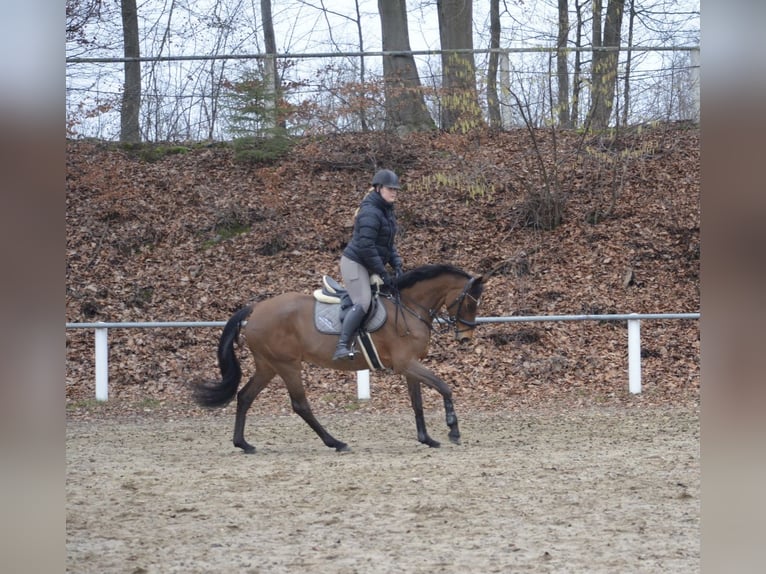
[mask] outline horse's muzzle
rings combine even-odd
[[[468,330],[458,331],[455,334],[455,338],[461,345],[469,343],[473,338],[473,329]]]

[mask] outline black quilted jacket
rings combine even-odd
[[[402,267],[402,261],[395,247],[394,242],[397,229],[396,220],[392,204],[388,204],[377,192],[371,192],[363,200],[356,216],[352,238],[343,251],[343,255],[362,265],[371,273],[377,273],[382,276],[387,273],[384,265],[389,264],[394,269]]]

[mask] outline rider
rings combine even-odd
[[[372,187],[361,203],[355,219],[352,238],[343,251],[340,263],[340,269],[343,281],[353,304],[345,315],[333,360],[354,359],[354,353],[349,344],[360,325],[371,304],[370,274],[376,273],[381,277],[385,285],[390,288],[393,284],[393,279],[384,266],[388,263],[394,271],[396,277],[400,277],[402,270],[402,260],[397,251],[394,242],[397,228],[393,205],[400,187],[399,178],[392,170],[383,169],[374,174],[372,181]]]

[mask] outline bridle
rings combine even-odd
[[[411,308],[402,301],[399,292],[394,296],[395,302],[397,307],[405,310],[428,326],[429,330],[433,330],[433,322],[444,324],[454,329],[455,337],[459,338],[462,333],[473,330],[479,324],[475,321],[468,321],[460,316],[461,310],[466,299],[468,298],[478,305],[478,299],[470,293],[476,280],[476,277],[471,277],[466,283],[458,296],[452,302],[445,306],[448,314],[445,316],[439,313],[438,309],[428,309],[416,302],[410,301],[427,313],[428,319],[424,318],[421,314]],[[456,307],[454,314],[450,314],[450,310],[454,307]],[[468,328],[460,328],[461,324]]]
[[[446,305],[448,313],[452,307],[456,305],[456,310],[454,315],[448,315],[446,320],[454,329],[456,338],[459,338],[461,333],[471,331],[479,324],[475,321],[470,321],[463,319],[460,315],[461,310],[466,298],[470,298],[474,303],[478,305],[478,299],[473,296],[470,292],[476,279],[472,276],[466,283],[461,292],[450,304]],[[461,329],[460,325],[468,326],[468,329]]]

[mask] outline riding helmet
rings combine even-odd
[[[376,172],[372,180],[372,186],[383,186],[395,189],[400,189],[399,177],[392,171],[387,169],[383,169]]]

